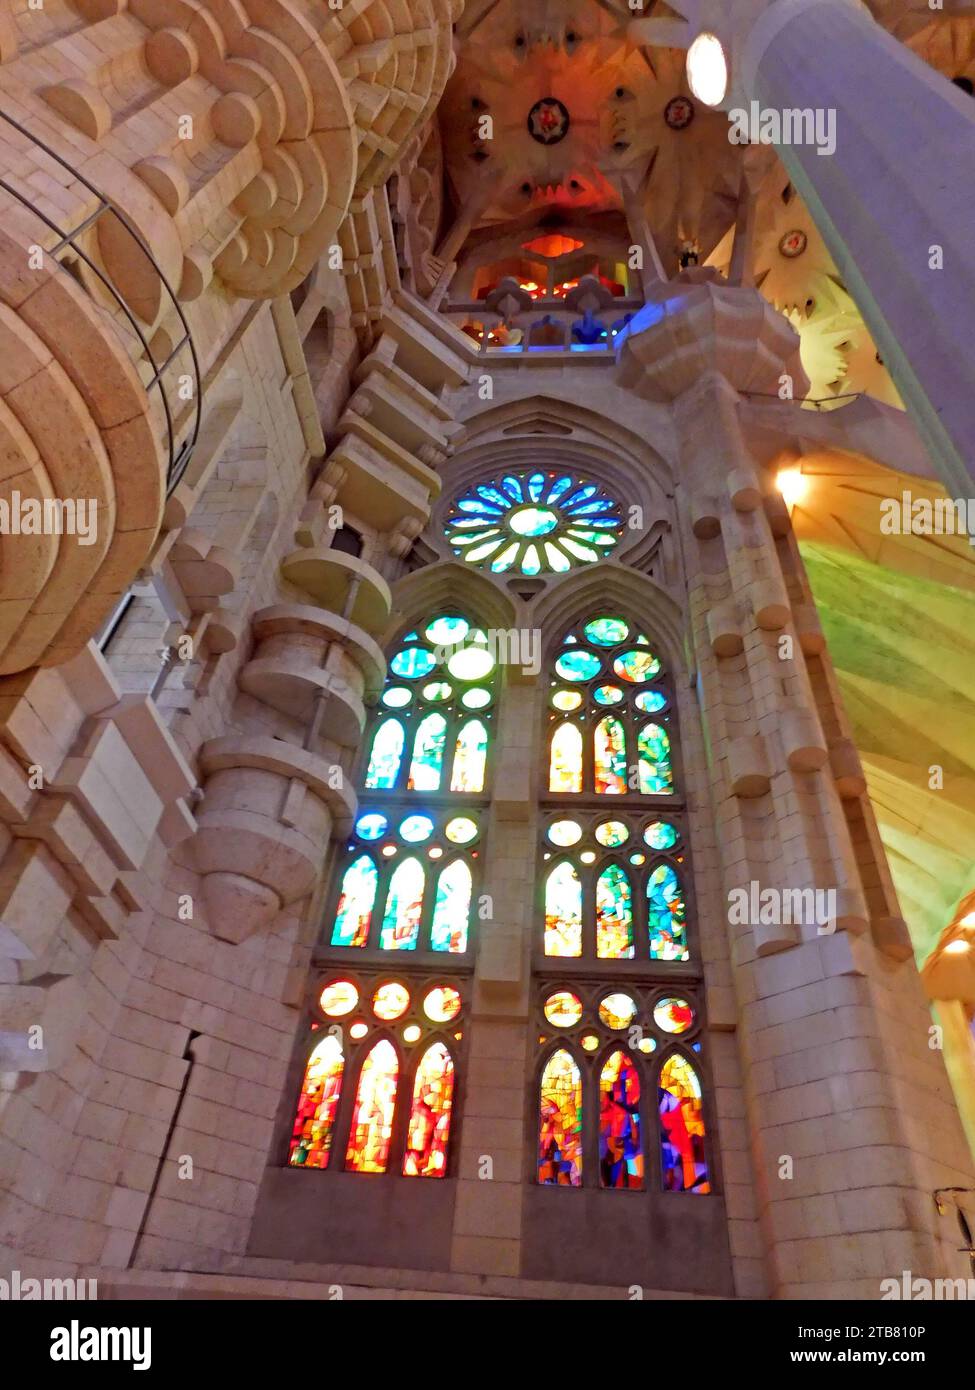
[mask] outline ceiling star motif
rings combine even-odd
[[[548,97],[536,102],[529,113],[528,120],[528,129],[533,139],[544,145],[553,145],[563,140],[568,133],[570,124],[569,112],[562,102],[554,98]]]

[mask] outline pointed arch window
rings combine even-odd
[[[706,1196],[711,1190],[703,1083],[701,1079],[699,1006],[692,990],[678,996],[645,984],[612,990],[567,982],[542,984],[538,996],[541,1052],[534,1099],[538,1140],[536,1179],[540,1185],[690,1192]]]
[[[466,986],[461,979],[436,979],[408,974],[392,979],[386,975],[334,972],[319,979],[310,1035],[302,1050],[306,1057],[289,1146],[288,1163],[293,1167],[417,1178],[442,1178],[448,1174],[459,1053],[464,1037]]]
[[[341,873],[326,939],[330,946],[384,952],[444,953],[463,957],[469,950],[483,811],[490,794],[490,767],[497,694],[496,662],[485,631],[457,612],[435,614],[423,627],[405,634],[394,651],[369,740],[360,794],[360,807]]]

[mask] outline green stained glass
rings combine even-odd
[[[594,732],[594,768],[595,788],[596,794],[617,795],[626,794],[627,788],[626,743],[624,727],[621,721],[614,716],[605,716],[596,726]]]
[[[613,820],[603,822],[596,828],[595,835],[598,842],[606,847],[615,848],[625,843],[629,836],[629,829],[624,822]]]
[[[541,562],[537,548],[533,543],[527,547],[522,559],[521,568],[523,573],[532,576],[538,574],[541,568]]]
[[[580,729],[571,723],[562,723],[556,729],[551,740],[549,790],[555,792],[568,792],[577,793],[582,791],[582,735]]]
[[[632,895],[628,877],[625,870],[617,864],[611,864],[599,875],[596,885],[596,928],[597,958],[602,959],[630,959],[634,956]]]
[[[656,821],[647,826],[643,833],[643,837],[648,846],[656,850],[665,850],[674,846],[678,838],[678,832],[671,824],[661,821]]]
[[[468,925],[472,892],[472,878],[470,868],[462,859],[455,859],[441,871],[437,883],[435,902],[431,930],[431,946],[433,950],[454,953],[462,953],[467,950]]]
[[[511,514],[508,521],[509,528],[516,534],[523,537],[540,537],[550,533],[558,526],[558,515],[550,509],[535,507],[526,507]]]
[[[594,699],[600,704],[605,705],[611,705],[619,703],[623,699],[624,693],[618,686],[604,685],[595,688],[593,692]]]
[[[423,791],[436,791],[440,789],[446,740],[446,721],[443,715],[435,713],[426,716],[418,725],[414,741],[412,758],[407,785],[410,790]]]
[[[569,819],[553,822],[548,828],[547,835],[550,842],[560,847],[568,847],[578,842],[582,834],[581,824],[574,820]]]
[[[686,912],[681,885],[676,873],[670,865],[660,864],[652,871],[647,882],[648,920],[651,959],[685,961],[690,957],[687,946],[685,920]]]
[[[367,943],[378,883],[378,870],[369,855],[361,855],[350,864],[344,874],[331,939],[332,946],[364,947]]]
[[[416,949],[424,889],[424,870],[417,858],[407,858],[397,867],[390,879],[380,937],[380,944],[383,950]]]
[[[390,718],[380,724],[374,736],[370,758],[364,784],[366,789],[390,789],[394,787],[399,771],[405,739],[405,731],[399,720]]]
[[[640,792],[644,794],[670,794],[673,790],[673,774],[670,753],[670,740],[666,730],[659,725],[652,723],[643,726],[638,735],[638,760]]]
[[[656,676],[660,670],[660,661],[649,651],[630,650],[615,658],[613,665],[616,676],[631,683],[642,683]]]
[[[623,619],[614,617],[598,617],[586,623],[584,630],[586,638],[594,644],[602,646],[614,646],[626,640],[629,635],[629,626]]]
[[[580,878],[572,864],[564,860],[552,869],[547,878],[545,888],[545,955],[559,957],[579,957],[582,953],[582,890]]]
[[[482,646],[466,646],[455,652],[448,662],[448,670],[455,679],[466,682],[484,679],[495,667],[495,658]]]
[[[476,793],[483,791],[487,756],[488,740],[486,726],[479,720],[474,719],[466,722],[460,729],[457,736],[451,778],[450,791]]]
[[[390,662],[390,669],[393,674],[401,678],[414,679],[426,676],[433,670],[436,663],[433,654],[424,648],[416,647],[403,649],[395,655]]]
[[[382,703],[388,707],[395,708],[401,708],[407,706],[413,698],[413,692],[407,688],[394,686],[386,690],[382,696]]]
[[[601,665],[600,659],[593,653],[581,649],[576,651],[563,652],[556,662],[555,668],[558,675],[567,680],[576,681],[583,681],[591,679],[599,672]]]
[[[579,691],[559,690],[554,693],[551,698],[552,705],[557,709],[564,712],[570,712],[580,707],[583,702],[583,696]]]
[[[422,692],[424,699],[434,702],[438,702],[443,701],[449,698],[453,692],[452,687],[448,682],[432,682],[423,687]]]
[[[467,635],[470,626],[467,620],[461,617],[444,615],[433,620],[425,629],[425,635],[428,640],[435,645],[447,645],[459,642]]]
[[[493,573],[502,573],[508,570],[514,564],[520,549],[520,544],[516,542],[508,546],[496,557],[492,560],[490,568]]]
[[[648,713],[657,713],[667,705],[667,697],[658,691],[645,691],[636,693],[634,702],[638,710]]]
[[[461,698],[461,702],[464,707],[470,709],[479,709],[484,708],[491,703],[491,695],[489,691],[482,688],[474,688],[464,693]]]

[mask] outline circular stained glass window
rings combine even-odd
[[[322,991],[319,1002],[323,1013],[330,1017],[341,1017],[353,1011],[357,1005],[359,996],[356,986],[349,981],[341,980],[329,984]]]
[[[658,1001],[653,1010],[654,1023],[663,1031],[672,1034],[680,1034],[691,1028],[694,1022],[694,1010],[686,999],[675,997],[668,997]]]
[[[432,682],[423,687],[422,692],[424,699],[434,702],[438,702],[448,699],[452,693],[452,688],[449,683],[440,681],[441,682]]]
[[[428,1018],[435,1023],[449,1022],[457,1016],[461,1008],[461,998],[459,993],[455,988],[447,986],[440,986],[432,989],[428,992],[423,1001],[423,1009]]]
[[[619,687],[610,685],[602,685],[595,688],[593,692],[594,699],[600,704],[605,705],[610,705],[618,703],[624,698],[624,692]]]
[[[656,713],[665,707],[667,699],[660,691],[637,692],[634,702],[639,710],[649,713]]]
[[[551,703],[557,709],[564,712],[569,712],[579,708],[583,700],[582,694],[578,691],[558,690],[551,696]]]
[[[481,688],[474,688],[464,693],[461,698],[461,702],[464,707],[470,709],[480,709],[485,707],[491,703],[491,695],[489,691]]]
[[[584,630],[586,638],[594,644],[607,647],[616,645],[628,639],[630,630],[629,626],[623,619],[612,617],[598,617],[586,623]]]
[[[625,823],[611,820],[603,822],[596,828],[595,835],[598,842],[607,847],[615,848],[625,843],[629,836],[629,830]]]
[[[387,831],[388,821],[384,815],[377,813],[368,813],[360,816],[355,825],[356,834],[361,838],[370,841],[378,839]]]
[[[399,835],[409,843],[420,843],[429,838],[433,831],[434,823],[430,817],[423,815],[413,815],[404,819],[399,826]]]
[[[642,683],[651,679],[658,674],[661,668],[659,659],[648,651],[632,650],[623,653],[614,660],[613,667],[615,673],[619,678],[632,683]]]
[[[447,668],[451,675],[462,681],[474,681],[484,679],[495,667],[495,658],[482,646],[466,646],[458,649],[451,657],[447,664]]]
[[[404,687],[391,687],[382,694],[382,703],[388,707],[395,708],[405,707],[412,700],[413,692]]]
[[[373,1010],[377,1018],[388,1021],[397,1019],[405,1013],[410,1004],[410,996],[406,987],[398,983],[389,983],[379,986],[373,996]]]
[[[467,843],[476,837],[478,830],[476,822],[468,817],[456,817],[447,822],[445,829],[445,835],[452,843],[463,844]]]
[[[440,616],[430,623],[425,630],[425,636],[432,643],[436,645],[447,645],[460,642],[467,636],[470,626],[467,620],[461,617],[447,616]]]
[[[562,652],[556,663],[556,671],[563,679],[575,681],[585,681],[591,679],[599,672],[601,665],[599,658],[593,653],[583,650]]]
[[[578,842],[581,837],[582,829],[578,822],[570,819],[554,821],[548,828],[547,834],[551,843],[561,847],[571,846]]]
[[[648,846],[656,850],[663,850],[668,849],[675,845],[678,837],[676,829],[667,822],[657,821],[650,824],[644,829],[643,837]]]
[[[432,653],[422,648],[407,648],[397,653],[390,662],[390,669],[395,676],[408,679],[415,679],[426,676],[433,670],[436,663]]]
[[[585,482],[565,473],[538,471],[508,474],[490,482],[477,484],[454,502],[446,521],[445,532],[456,555],[472,565],[500,574],[512,571],[527,575],[562,573],[604,557],[618,544],[623,524],[620,507],[598,484]]]
[[[631,1023],[637,1012],[637,1005],[630,995],[623,993],[614,993],[604,997],[600,1003],[598,1011],[600,1019],[606,1027],[616,1030],[621,1030],[625,1028]]]
[[[582,1015],[582,1004],[578,996],[569,991],[562,990],[554,993],[547,998],[544,1005],[544,1014],[549,1023],[556,1027],[570,1027],[578,1023]]]

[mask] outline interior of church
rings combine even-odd
[[[0,0],[0,1279],[95,1279],[105,1300],[365,1298],[879,1300],[887,1280],[975,1280],[975,352],[975,4],[962,0],[435,0]]]

